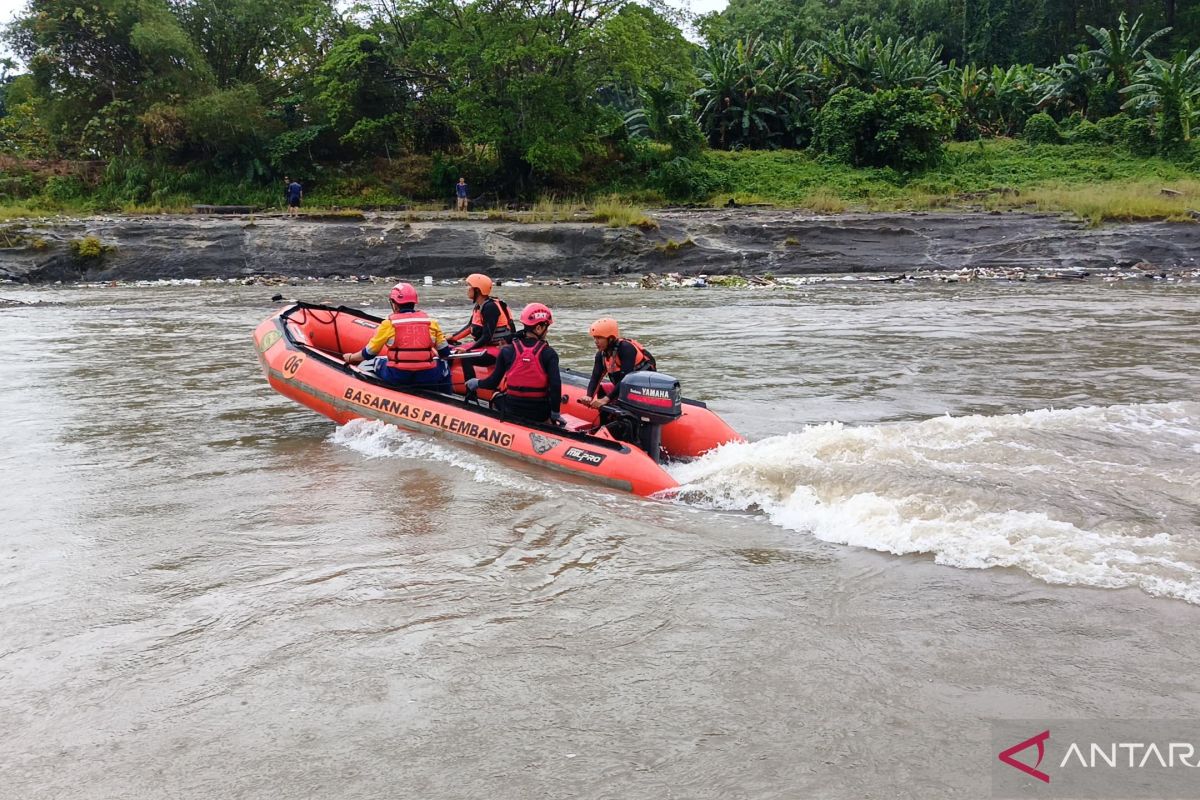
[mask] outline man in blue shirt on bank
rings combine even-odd
[[[298,216],[300,206],[303,194],[302,186],[297,180],[292,180],[287,186],[286,191],[288,206],[288,214],[291,216]]]
[[[469,188],[464,177],[460,176],[455,187],[457,204],[457,210],[463,212],[468,211],[469,195]]]

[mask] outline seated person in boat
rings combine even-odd
[[[592,372],[583,403],[593,408],[599,409],[615,397],[621,380],[629,373],[646,370],[656,371],[656,363],[653,355],[635,340],[620,337],[618,321],[610,318],[600,318],[592,324],[589,331],[597,349]],[[612,396],[606,396],[600,385],[605,376],[612,382]]]
[[[469,334],[473,340],[470,344],[462,348],[461,352],[484,351],[486,355],[463,361],[464,375],[468,379],[474,377],[474,365],[489,366],[495,364],[499,349],[513,338],[515,326],[512,316],[505,302],[491,296],[493,281],[486,275],[477,273],[467,276],[467,294],[474,304],[471,319],[463,328],[446,338],[450,345],[456,346]]]
[[[543,423],[549,421],[561,426],[566,423],[560,415],[562,392],[558,353],[544,340],[552,320],[552,314],[549,308],[537,302],[526,306],[519,316],[524,329],[519,336],[500,350],[494,371],[485,379],[470,378],[466,384],[468,391],[473,392],[479,389],[500,390],[492,399],[492,407],[505,415]]]
[[[416,308],[418,294],[411,284],[400,282],[392,289],[389,295],[392,313],[381,323],[374,336],[361,351],[342,355],[348,364],[358,364],[371,359],[374,374],[384,382],[397,386],[418,386],[438,391],[452,392],[446,358],[451,350],[437,321]]]

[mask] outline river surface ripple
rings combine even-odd
[[[340,428],[267,388],[248,334],[272,309],[273,288],[230,285],[4,289],[0,295],[44,304],[0,309],[0,720],[0,798],[743,798],[986,797],[992,718],[1196,717],[1200,712],[1195,672],[1200,623],[1200,285],[908,285],[832,283],[778,291],[507,288],[511,305],[542,299],[556,310],[553,339],[566,363],[585,367],[591,356],[586,323],[611,313],[675,375],[752,440],[674,470],[687,489],[673,504],[625,496],[372,423]],[[365,283],[285,286],[290,297],[380,308],[384,288]],[[468,316],[461,288],[424,289],[427,308],[450,326]]]

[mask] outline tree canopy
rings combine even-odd
[[[4,36],[28,70],[0,63],[0,151],[31,157],[114,159],[232,172],[252,180],[324,166],[421,155],[446,173],[468,166],[475,178],[508,192],[578,187],[622,162],[667,169],[642,157],[655,140],[667,159],[687,159],[703,146],[728,149],[821,147],[862,161],[915,169],[939,152],[941,138],[1017,135],[1037,113],[1096,121],[1115,115],[1142,119],[1161,141],[1189,141],[1200,111],[1200,0],[733,0],[725,11],[698,19],[702,45],[684,39],[678,14],[658,0],[376,0],[348,9],[328,0],[31,0]],[[897,143],[894,153],[833,136],[850,119]]]

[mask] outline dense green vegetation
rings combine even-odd
[[[1142,15],[1151,29],[1173,28],[1163,43],[1165,53],[1200,47],[1200,5],[1190,0],[836,0],[731,0],[725,12],[701,19],[700,27],[710,41],[754,38],[765,31],[789,35],[797,40],[821,40],[826,32],[841,27],[873,30],[885,39],[911,37],[926,39],[944,53],[946,60],[983,66],[1025,64],[1047,66],[1088,40],[1088,26],[1111,26],[1123,12],[1132,19]]]
[[[1069,210],[1091,220],[1160,218],[1191,219],[1189,212],[1200,204],[1200,164],[1157,156],[1138,156],[1121,147],[1083,143],[1049,146],[1010,140],[952,143],[939,165],[909,176],[890,168],[852,168],[838,161],[794,151],[707,152],[699,165],[720,189],[717,197],[741,203],[772,202],[832,213],[855,207],[876,210],[924,210],[945,207],[967,207],[987,209]]]
[[[514,198],[618,195],[643,203],[753,198],[833,210],[846,206],[917,207],[977,200],[988,206],[1068,207],[1088,216],[1184,215],[1193,187],[1184,183],[1199,161],[1192,134],[1200,118],[1200,0],[977,0],[733,0],[726,11],[697,21],[703,44],[688,42],[669,6],[613,0],[383,0],[346,11],[328,0],[88,0],[32,0],[4,36],[23,64],[0,62],[0,201],[11,209],[163,209],[196,202],[279,205],[285,173],[304,180],[308,204],[366,206],[444,200],[458,174],[467,174],[479,207]],[[1098,182],[1118,201],[1099,211],[1071,193]],[[1146,204],[1147,182],[1177,182],[1180,194]]]

